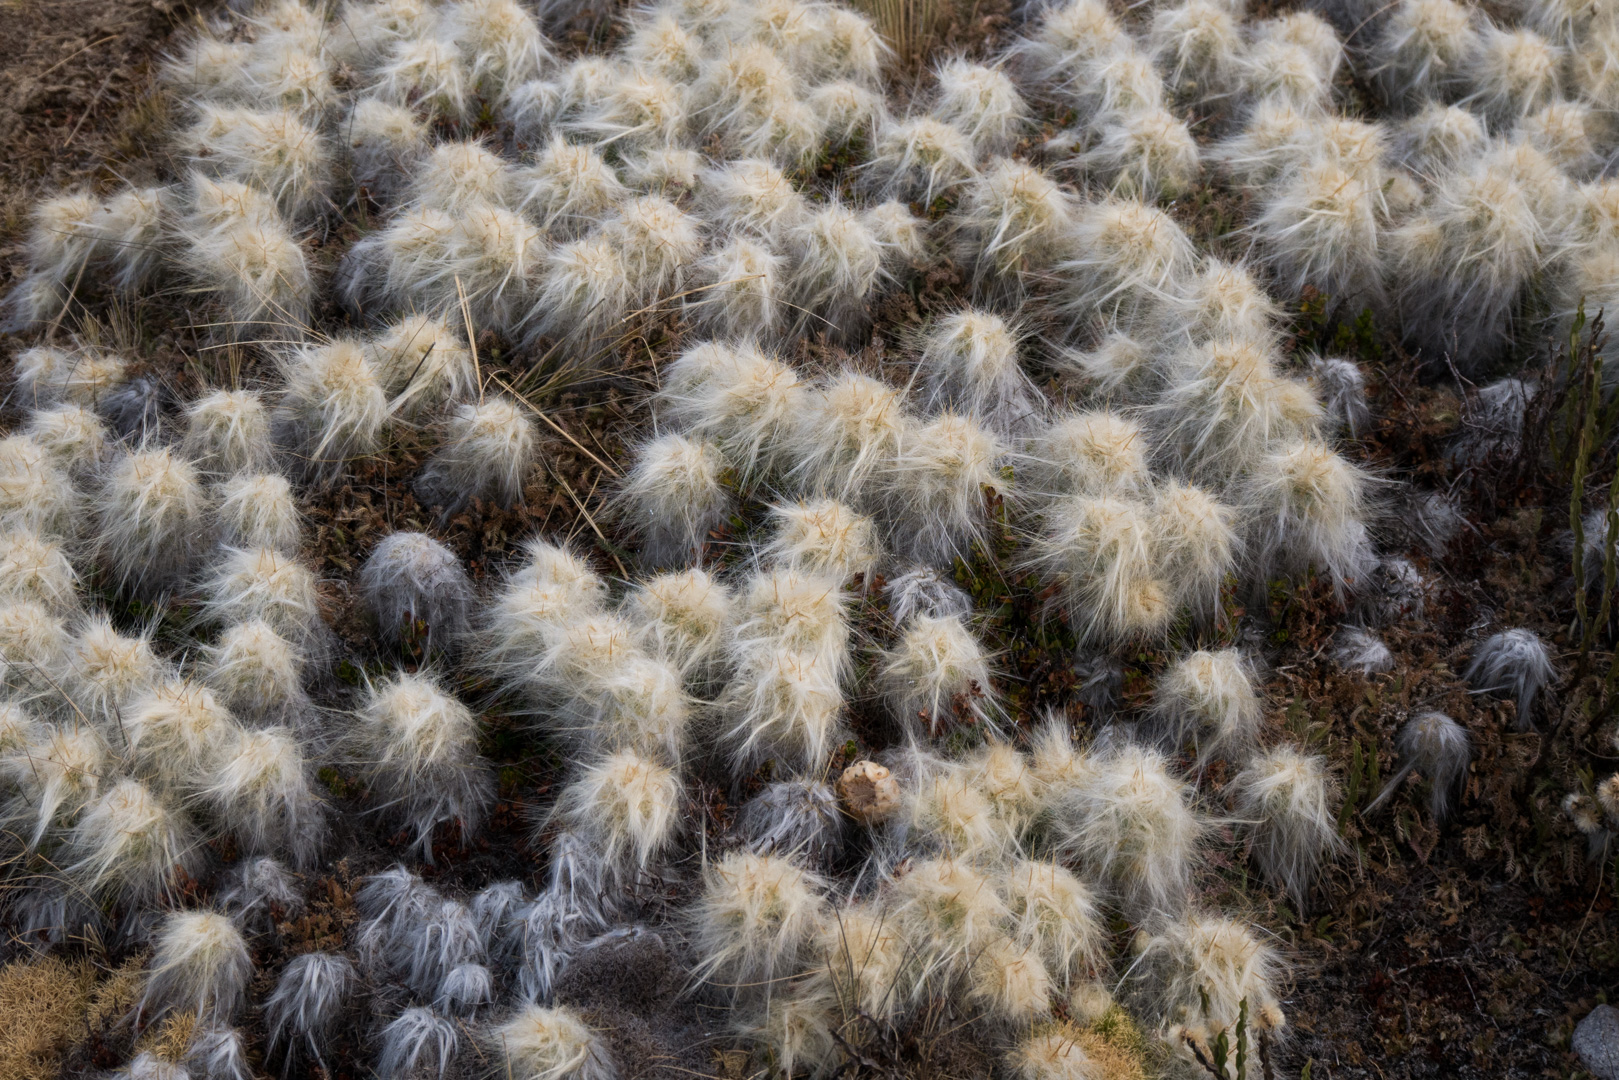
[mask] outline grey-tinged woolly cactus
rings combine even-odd
[[[364,601],[376,619],[383,640],[394,644],[420,634],[428,648],[454,649],[468,629],[473,585],[457,556],[440,542],[420,532],[395,532],[381,540],[361,568],[359,583]]]
[[[1502,693],[1511,696],[1516,704],[1518,730],[1529,730],[1534,724],[1533,710],[1537,695],[1557,677],[1549,651],[1539,636],[1527,629],[1514,628],[1493,635],[1478,646],[1464,676],[1475,692]]]
[[[1421,772],[1430,784],[1430,809],[1436,821],[1441,821],[1447,816],[1457,789],[1473,756],[1472,740],[1466,729],[1444,713],[1431,711],[1417,714],[1402,727],[1397,737],[1397,744],[1403,763],[1383,789],[1361,812],[1368,816],[1398,789],[1413,772]]]

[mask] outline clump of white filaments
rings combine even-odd
[[[1250,838],[1250,854],[1268,881],[1288,896],[1297,909],[1302,911],[1324,863],[1343,848],[1331,802],[1337,788],[1326,768],[1325,759],[1285,745],[1254,755],[1231,783],[1230,792],[1234,814],[1244,823]]]
[[[1169,774],[1165,757],[1153,751],[1123,744],[1102,755],[1085,770],[1080,781],[1061,793],[1051,811],[1051,826],[1056,849],[1094,869],[1127,912],[1175,912],[1184,904],[1204,825],[1190,805],[1186,785]]]
[[[737,500],[724,481],[729,462],[715,443],[679,433],[659,436],[635,450],[633,463],[617,496],[620,513],[639,540],[643,559],[651,566],[674,566],[697,560],[713,534],[732,514]]]
[[[1196,746],[1200,762],[1222,757],[1241,761],[1257,746],[1262,707],[1253,685],[1253,675],[1248,662],[1237,649],[1198,650],[1173,663],[1156,683],[1153,716],[1172,750],[1191,740]]]
[[[429,676],[402,674],[370,687],[349,736],[349,756],[364,774],[381,811],[411,830],[425,857],[431,864],[434,829],[442,822],[455,824],[463,840],[474,834],[493,798],[493,776],[477,750],[478,727],[474,715],[461,703],[447,694]]]

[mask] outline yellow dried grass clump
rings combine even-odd
[[[1101,1017],[1077,1033],[1076,1040],[1089,1058],[1097,1066],[1101,1080],[1145,1080],[1150,1075],[1157,1075],[1157,1070],[1149,1071],[1147,1040],[1126,1011],[1114,1004]]]
[[[89,959],[68,962],[53,957],[11,963],[0,969],[0,1080],[54,1080],[59,1075],[62,1058],[95,1031],[106,1027],[128,1015],[139,995],[144,957],[139,954],[105,975]]]
[[[70,964],[54,957],[41,960],[11,963],[0,970],[0,1071],[0,1080],[53,1080],[58,1075],[61,1057],[86,1032],[86,1013],[94,995],[98,972],[88,960]]]
[[[148,1031],[138,1042],[136,1047],[137,1053],[148,1052],[167,1062],[179,1063],[190,1047],[198,1022],[195,1011],[186,1011],[169,1015],[156,1027]]]

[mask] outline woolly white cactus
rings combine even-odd
[[[1096,759],[1075,784],[1059,795],[1051,807],[1053,836],[1057,850],[1070,857],[1076,857],[1098,874],[1125,910],[1140,915],[1178,910],[1185,903],[1198,844],[1205,827],[1189,804],[1187,785],[1169,775],[1165,758],[1154,751],[1123,744]]]
[[[69,826],[100,789],[103,777],[110,777],[114,764],[113,753],[99,732],[89,725],[41,726],[27,742],[8,750],[0,758],[0,770],[17,794],[5,806],[4,816],[30,849],[36,848],[53,826]]]
[[[846,581],[859,574],[869,578],[882,554],[874,520],[831,498],[772,506],[770,512],[773,529],[770,541],[757,552],[762,562],[792,567]]]
[[[298,561],[269,548],[227,549],[206,583],[202,615],[205,620],[228,624],[260,618],[288,639],[305,646],[316,644],[324,628],[314,575]]]
[[[475,832],[493,798],[493,777],[477,750],[477,720],[463,704],[446,694],[430,676],[402,674],[369,687],[350,738],[349,755],[364,773],[384,812],[411,831],[425,858],[431,864],[434,828],[443,821],[457,824],[463,842]]]
[[[380,99],[402,106],[413,105],[451,119],[462,119],[467,113],[471,91],[469,73],[461,55],[453,43],[434,36],[417,38],[401,38],[389,46],[373,69],[369,91]]]
[[[878,677],[902,731],[915,741],[937,736],[956,724],[991,726],[995,704],[987,654],[960,615],[935,616],[918,613],[907,618],[897,643],[884,654]]]
[[[781,647],[811,654],[824,660],[840,673],[847,670],[850,596],[843,590],[843,576],[789,563],[766,569],[752,576],[740,598],[737,620],[729,630],[730,647],[739,657],[758,647]]]
[[[558,246],[547,255],[532,310],[537,313],[532,334],[558,338],[597,348],[599,340],[614,335],[630,303],[629,267],[609,239],[594,233],[584,238]]]
[[[1537,213],[1537,195],[1519,176],[1481,162],[1444,177],[1436,186],[1425,212],[1390,234],[1392,271],[1407,283],[1401,314],[1408,339],[1429,354],[1431,364],[1447,353],[1463,372],[1476,370],[1504,347],[1518,298],[1549,256],[1551,242]]]
[[[205,686],[189,680],[171,678],[136,699],[117,727],[127,750],[131,752],[138,767],[153,778],[162,790],[192,792],[218,760],[240,728],[229,711]]]
[[[813,392],[789,434],[783,456],[791,463],[789,475],[807,491],[824,494],[858,505],[867,505],[871,497],[871,481],[898,449],[905,427],[906,416],[903,393],[881,381],[846,369]]]
[[[28,245],[30,272],[5,300],[11,313],[5,324],[8,329],[19,330],[63,316],[72,302],[68,289],[88,272],[99,268],[103,239],[100,227],[100,205],[90,194],[76,193],[41,201],[34,209]]]
[[[1256,573],[1265,581],[1279,574],[1301,574],[1313,567],[1329,576],[1338,592],[1364,579],[1371,567],[1370,549],[1363,518],[1369,509],[1368,476],[1319,441],[1304,439],[1279,443],[1274,450],[1262,456],[1244,488],[1250,553]]]
[[[1074,214],[1073,197],[1042,171],[1015,159],[995,158],[968,182],[960,198],[953,223],[960,251],[973,266],[975,285],[1021,290],[1026,280],[1046,271],[1066,250],[1066,238]]]
[[[779,248],[792,228],[810,212],[810,204],[781,170],[771,162],[755,159],[744,159],[705,171],[700,178],[700,203],[706,219],[723,234],[745,232]]]
[[[1090,888],[1066,869],[1052,862],[1019,859],[1013,863],[1010,873],[999,883],[1010,914],[1010,933],[1014,941],[1031,949],[1040,957],[1055,982],[1063,989],[1077,983],[1101,963],[1104,955],[1104,925],[1101,910]]]
[[[212,182],[192,173],[192,208],[183,232],[182,266],[199,288],[216,294],[223,311],[226,336],[242,339],[298,340],[304,335],[314,288],[304,251],[272,203],[254,190],[234,181]]]
[[[712,353],[710,374],[688,382],[685,373],[676,372],[663,396],[672,418],[688,422],[692,436],[714,440],[744,482],[751,482],[776,465],[809,396],[809,388],[791,366],[749,344],[722,350]]]
[[[328,345],[305,347],[293,353],[284,364],[285,387],[272,421],[278,442],[294,455],[302,472],[309,478],[326,483],[335,482],[350,459],[372,453],[380,447],[382,431],[387,418],[387,399],[376,369],[359,342],[340,339]]]
[[[789,295],[798,311],[797,320],[800,329],[824,332],[837,341],[854,342],[862,338],[871,321],[865,303],[878,284],[886,278],[884,244],[866,219],[849,207],[833,202],[807,215],[789,231],[786,243],[795,261],[789,280]]]
[[[1483,122],[1472,112],[1458,106],[1429,102],[1395,128],[1390,154],[1392,159],[1419,173],[1438,174],[1457,168],[1480,153],[1488,142]]]
[[[697,291],[686,301],[698,324],[708,332],[721,336],[739,336],[751,334],[767,340],[779,333],[785,321],[785,300],[789,267],[787,260],[760,242],[740,237],[710,251],[696,262],[693,268],[693,280]]]
[[[493,599],[485,633],[486,665],[503,680],[538,689],[533,672],[568,624],[600,615],[607,586],[581,558],[566,549],[537,538],[525,543],[526,561],[511,574]]]
[[[0,529],[25,528],[43,536],[68,537],[76,531],[78,503],[77,493],[67,472],[56,464],[43,447],[26,436],[13,435],[0,440]]]
[[[598,624],[580,623],[564,631],[542,663],[551,672],[561,704],[553,720],[558,734],[570,737],[580,745],[604,751],[630,750],[674,763],[682,762],[693,705],[684,692],[681,672],[670,664],[639,654],[633,646],[633,631],[620,620],[603,620]]]
[[[201,474],[212,476],[225,476],[245,472],[264,472],[272,465],[273,451],[270,434],[270,414],[260,394],[244,390],[232,391],[214,390],[196,399],[186,407],[186,430],[181,449]]]
[[[464,403],[453,406],[445,423],[445,441],[418,475],[415,487],[425,500],[443,505],[447,514],[474,498],[486,499],[506,508],[521,502],[530,470],[538,458],[538,433],[534,421],[523,407],[501,395],[476,403]]]
[[[1338,429],[1351,438],[1355,438],[1370,427],[1371,413],[1366,397],[1364,376],[1358,366],[1346,359],[1317,357],[1310,361],[1310,374],[1311,382],[1322,401],[1325,413]]]
[[[774,782],[742,806],[737,819],[737,830],[753,852],[801,858],[809,865],[823,867],[842,850],[843,814],[836,793],[830,785],[816,781],[800,779]]]
[[[1235,920],[1204,912],[1191,912],[1182,919],[1166,923],[1162,931],[1141,941],[1138,963],[1143,995],[1178,1051],[1190,1058],[1189,1046],[1208,1057],[1208,1048],[1223,1034],[1232,1042],[1245,1005],[1250,1025],[1273,1033],[1286,1023],[1277,999],[1277,987],[1284,970],[1274,949],[1259,942],[1247,926]]]
[[[631,188],[677,200],[695,188],[705,164],[700,154],[694,150],[681,147],[652,147],[630,155],[622,164],[623,179]]]
[[[736,498],[723,481],[727,466],[725,455],[714,443],[677,434],[659,436],[637,449],[618,496],[620,510],[639,539],[642,556],[652,566],[671,566],[698,560],[712,533],[722,527],[735,510]]]
[[[66,621],[39,602],[20,600],[0,606],[0,679],[13,693],[57,695],[68,657],[69,637]]]
[[[1390,650],[1375,634],[1358,627],[1343,627],[1336,636],[1333,658],[1343,668],[1359,672],[1364,675],[1391,670],[1394,664]]]
[[[1239,547],[1235,524],[1238,514],[1202,488],[1172,480],[1159,485],[1154,493],[1152,519],[1157,568],[1169,588],[1172,605],[1187,608],[1199,621],[1213,621],[1219,616],[1222,586],[1236,564]]]
[[[1263,37],[1253,43],[1242,58],[1240,70],[1241,82],[1250,95],[1262,102],[1278,104],[1306,113],[1320,113],[1330,105],[1332,92],[1332,77],[1307,47],[1275,37]]]
[[[1161,107],[1165,102],[1164,86],[1150,56],[1131,41],[1114,48],[1101,50],[1095,57],[1081,60],[1076,66],[1075,76],[1065,88],[1065,95],[1077,108],[1084,127],[1096,128],[1124,112]]]
[[[32,530],[20,528],[0,532],[0,606],[20,602],[30,602],[60,614],[70,614],[78,608],[78,577],[60,543],[44,539]]]
[[[981,778],[971,766],[929,760],[919,754],[904,789],[900,815],[892,820],[896,840],[903,840],[906,850],[938,854],[973,862],[994,862],[1016,848],[1016,826],[997,813],[997,808],[981,784]]]
[[[302,686],[304,659],[301,651],[263,620],[251,620],[228,627],[213,644],[205,649],[199,669],[203,680],[229,708],[244,716],[254,718],[288,717],[294,720],[308,702]]]
[[[432,307],[442,310],[451,309],[464,294],[465,312],[474,327],[489,327],[511,335],[531,313],[530,276],[541,264],[546,254],[543,235],[524,216],[497,205],[475,203],[458,216],[445,241],[443,259],[432,278],[422,284]]]
[[[1164,444],[1193,474],[1221,480],[1252,470],[1277,440],[1311,433],[1319,422],[1320,408],[1304,385],[1277,376],[1271,347],[1266,340],[1221,339],[1175,352],[1166,366],[1166,389],[1153,406]]]
[[[1010,919],[1010,911],[990,880],[964,860],[939,858],[919,860],[893,884],[896,924],[916,953],[902,983],[891,992],[904,995],[912,1007],[933,993],[947,990],[965,976],[974,960],[989,944],[1004,936],[1001,929]]]
[[[1268,880],[1290,898],[1296,909],[1302,911],[1323,863],[1343,849],[1331,803],[1337,789],[1328,772],[1324,757],[1307,755],[1290,746],[1279,746],[1255,755],[1232,782],[1230,791],[1235,813],[1246,822],[1251,839],[1250,853]]]
[[[411,1076],[435,1072],[442,1075],[460,1047],[458,1029],[452,1020],[437,1015],[430,1007],[414,1006],[403,1010],[382,1032],[382,1050],[377,1063],[377,1073],[384,1080],[406,1080]]]
[[[608,755],[585,768],[562,791],[552,812],[556,821],[595,848],[619,887],[632,888],[656,861],[668,855],[682,830],[681,816],[682,791],[679,777],[672,769],[632,752],[619,752]]]
[[[434,318],[415,314],[392,323],[362,347],[383,392],[389,396],[388,411],[415,417],[448,402],[454,402],[478,394],[477,367],[464,338],[464,321],[457,316]]]
[[[111,440],[105,426],[92,410],[77,404],[63,403],[31,411],[22,433],[38,447],[59,467],[73,476],[84,476],[92,473],[110,458]]]
[[[206,492],[193,465],[168,448],[132,452],[114,464],[97,493],[95,503],[99,532],[96,543],[97,558],[116,586],[142,597],[153,598],[172,588],[189,569],[205,533]]]
[[[1242,50],[1239,20],[1226,6],[1206,0],[1187,0],[1175,6],[1161,8],[1154,12],[1148,31],[1148,47],[1170,85],[1183,95],[1205,97],[1225,91],[1230,87],[1239,66]]]
[[[973,608],[972,599],[958,586],[935,568],[924,566],[909,566],[888,579],[885,584],[884,593],[890,616],[896,624],[904,624],[914,615],[926,615],[934,617],[946,617],[970,614]]]
[[[1463,86],[1468,92],[1461,102],[1482,113],[1495,128],[1503,129],[1556,99],[1560,93],[1565,58],[1564,51],[1529,29],[1508,29],[1489,24],[1480,30],[1472,48],[1462,61],[1460,74]]]
[[[811,89],[806,98],[806,103],[823,121],[828,142],[834,146],[859,136],[869,141],[877,128],[889,122],[886,99],[879,93],[860,84],[845,79],[819,85]]]
[[[238,730],[221,747],[216,761],[200,794],[246,851],[284,854],[295,867],[306,868],[313,864],[325,835],[324,805],[312,788],[312,772],[296,738],[289,729],[274,727],[252,731]]]
[[[769,1000],[778,990],[774,983],[798,972],[801,958],[819,930],[824,917],[826,881],[787,858],[736,850],[723,856],[705,871],[703,893],[691,911],[693,937],[700,960],[694,973],[698,979],[710,983],[733,1000]]]
[[[493,1029],[488,1038],[493,1049],[499,1054],[505,1074],[516,1080],[617,1080],[619,1072],[604,1042],[573,1009],[563,1006],[550,1008],[528,1004],[509,1020]]]
[[[1179,659],[1161,675],[1155,688],[1153,719],[1173,750],[1189,740],[1196,745],[1200,763],[1220,757],[1242,761],[1257,747],[1262,706],[1253,686],[1254,678],[1249,661],[1236,649],[1212,650],[1199,650]]]
[[[84,807],[65,840],[63,869],[78,888],[91,895],[132,908],[176,901],[184,877],[197,869],[196,837],[184,814],[138,780],[126,777],[111,783]]]
[[[1083,165],[1109,186],[1113,194],[1151,198],[1177,195],[1192,186],[1198,176],[1199,160],[1197,145],[1185,123],[1164,107],[1144,106],[1122,112],[1102,127],[1099,140],[1081,159]]]
[[[1148,460],[1150,447],[1146,433],[1138,423],[1110,411],[1099,410],[1072,413],[1054,419],[1035,433],[1024,451],[1030,476],[1028,489],[1041,495],[1094,494],[1143,495],[1152,488]]]
[[[958,57],[941,62],[935,69],[935,97],[931,116],[955,127],[966,135],[976,156],[1008,153],[1029,121],[1029,110],[1014,82],[1001,68],[972,63]]]
[[[1020,66],[1033,78],[1054,93],[1071,93],[1084,74],[1081,65],[1119,50],[1130,43],[1129,35],[1105,3],[1095,0],[1071,0],[1063,4],[1050,6],[1041,12],[1033,32],[1013,47]]]
[[[1369,815],[1400,787],[1412,773],[1420,771],[1430,784],[1430,809],[1436,821],[1442,821],[1448,814],[1454,795],[1473,756],[1472,740],[1467,730],[1450,717],[1438,712],[1425,712],[1412,717],[1399,731],[1396,741],[1402,760],[1399,770],[1388,780],[1383,789],[1360,813]]]
[[[1178,225],[1163,212],[1134,201],[1111,199],[1086,206],[1078,215],[1071,237],[1072,257],[1057,267],[1064,287],[1057,303],[1072,321],[1135,319],[1178,292],[1179,283],[1193,266],[1194,252],[1190,241]]]
[[[427,127],[411,109],[369,94],[356,99],[341,128],[352,178],[357,189],[367,193],[379,201],[392,202],[406,187],[411,171],[425,154],[429,145]]]
[[[1083,640],[1106,642],[1157,636],[1166,630],[1173,613],[1169,586],[1159,576],[1154,556],[1153,518],[1147,505],[1111,495],[1080,495],[1055,499],[1046,511],[1044,529],[1029,551],[1030,564],[1056,576],[1063,587],[1062,604],[1075,635]]]
[[[697,220],[661,196],[642,196],[622,202],[601,227],[601,236],[619,255],[631,302],[647,305],[664,300],[681,290],[685,269],[702,252]]]
[[[1456,82],[1461,76],[1468,60],[1478,52],[1481,44],[1473,10],[1452,0],[1400,0],[1389,12],[1372,46],[1375,70],[1387,97],[1397,103],[1415,104]]]
[[[1086,1052],[1076,1032],[1063,1028],[1051,1030],[1039,1031],[1026,1037],[1002,1059],[1011,1074],[1019,1080],[1083,1080],[1093,1072],[1094,1061]]]
[[[106,615],[97,613],[80,625],[69,647],[63,684],[74,705],[92,720],[116,725],[116,717],[138,697],[153,688],[167,674],[167,666],[151,649],[151,637],[156,627],[134,636],[120,634]]]
[[[302,537],[302,519],[287,478],[279,473],[241,473],[231,477],[216,487],[212,516],[219,544],[227,548],[263,548],[285,553],[290,557],[298,551]]]
[[[209,911],[171,913],[157,934],[147,984],[140,1002],[141,1014],[150,1022],[170,1012],[189,1011],[213,1024],[228,1024],[244,1005],[247,986],[253,972],[253,962],[241,934],[225,916]]]
[[[281,212],[294,220],[309,218],[327,203],[331,168],[330,151],[318,130],[304,122],[297,113],[287,110],[260,110],[201,102],[193,125],[179,135],[179,149],[190,156],[192,167],[214,175],[250,184],[273,198]]]
[[[1137,403],[1150,399],[1156,391],[1159,380],[1157,368],[1142,341],[1136,337],[1114,329],[1103,335],[1095,348],[1090,350],[1071,350],[1059,355],[1059,362],[1079,375],[1106,402]]]
[[[931,412],[946,408],[971,417],[999,432],[1011,432],[1025,427],[1032,421],[1037,393],[1019,364],[1018,333],[998,315],[970,308],[942,317],[924,333],[919,360],[919,376],[926,393],[925,408]]]
[[[430,648],[436,635],[440,649],[453,649],[468,628],[472,589],[471,582],[457,555],[439,542],[419,532],[397,532],[382,539],[360,569],[359,584],[364,601],[375,617],[383,640],[394,643],[425,626],[425,641]]]
[[[861,216],[882,251],[884,273],[895,278],[900,271],[922,259],[927,245],[927,221],[912,214],[906,204],[893,200],[886,200],[864,211]]]
[[[1354,173],[1328,161],[1306,166],[1277,186],[1252,228],[1280,282],[1293,295],[1311,284],[1334,300],[1357,303],[1375,297],[1380,281],[1379,190]]]
[[[535,220],[546,233],[563,238],[571,238],[578,235],[630,195],[597,150],[586,144],[570,143],[555,135],[537,155],[533,165],[517,170],[515,176],[516,204]]]
[[[644,581],[625,598],[623,610],[636,629],[640,642],[652,653],[699,680],[718,665],[725,643],[723,633],[734,617],[734,599],[723,583],[699,568],[654,576]]]
[[[736,766],[746,771],[773,757],[796,768],[812,770],[821,768],[832,749],[839,726],[843,697],[839,686],[842,662],[783,646],[762,645],[737,658],[735,672],[715,705],[725,728],[722,737]]]
[[[1012,487],[999,470],[1006,451],[997,437],[968,417],[949,412],[925,423],[911,422],[903,429],[897,451],[875,478],[877,500],[890,531],[889,546],[895,551],[919,561],[949,565],[955,558],[970,558],[972,545],[987,538],[986,487],[1004,491]]]
[[[926,207],[973,175],[975,155],[970,137],[958,128],[930,116],[923,115],[903,120],[890,120],[878,127],[868,167],[873,188],[888,198],[917,201]]]
[[[1533,727],[1534,703],[1540,691],[1555,680],[1555,672],[1547,646],[1532,630],[1514,628],[1495,634],[1478,646],[1464,676],[1475,692],[1507,693],[1515,700],[1518,730],[1527,730]]]
[[[1065,789],[1084,780],[1091,766],[1091,754],[1075,746],[1066,723],[1056,716],[1047,716],[1046,721],[1036,730],[1028,761],[1028,771],[1038,787],[1042,805],[1046,806]]]

